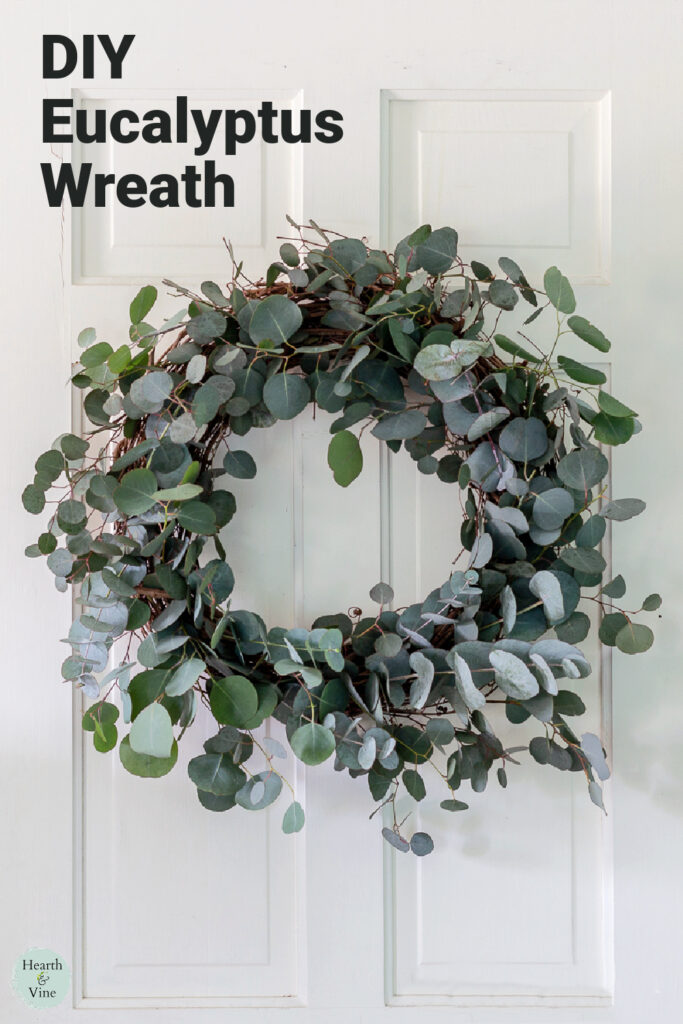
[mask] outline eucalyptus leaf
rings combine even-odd
[[[561,480],[566,486],[578,491],[586,493],[607,475],[609,468],[609,463],[605,457],[595,446],[574,450],[561,459],[557,467],[557,473]]]
[[[542,600],[544,609],[549,622],[553,623],[562,619],[565,614],[564,604],[562,592],[558,578],[551,572],[544,570],[536,573],[529,582],[530,592]]]
[[[536,695],[539,690],[539,683],[524,663],[516,655],[504,650],[493,650],[489,655],[489,662],[493,667],[497,686],[510,697],[520,700],[526,700]]]
[[[294,801],[287,809],[284,815],[282,825],[282,829],[285,834],[290,834],[298,832],[303,828],[305,821],[305,813],[300,803]]]
[[[544,274],[544,287],[549,300],[558,311],[567,314],[573,313],[576,307],[575,297],[570,283],[557,267],[551,267]]]
[[[157,703],[152,703],[141,711],[135,718],[131,726],[129,737],[130,746],[134,753],[164,759],[170,757],[172,746],[174,740],[171,719],[165,707]]]
[[[363,456],[357,437],[350,431],[344,430],[335,434],[331,439],[328,450],[328,464],[333,471],[335,482],[345,488],[356,479],[363,467]]]
[[[335,740],[333,734],[323,726],[313,722],[309,722],[299,727],[293,734],[290,739],[291,746],[296,756],[307,765],[317,765],[328,759],[335,750]]]
[[[282,295],[271,295],[261,300],[254,311],[249,324],[249,334],[252,341],[256,344],[269,340],[279,345],[287,341],[299,328],[303,321],[302,315],[298,305]]]

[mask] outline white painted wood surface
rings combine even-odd
[[[0,500],[8,535],[2,572],[2,657],[7,698],[1,727],[4,805],[2,971],[31,945],[50,946],[71,961],[74,1003],[52,1011],[54,1021],[181,1022],[272,1020],[286,1008],[292,1024],[413,1022],[636,1024],[677,1020],[681,906],[681,708],[676,696],[681,653],[677,443],[669,428],[678,405],[677,316],[681,149],[676,96],[680,78],[681,8],[677,3],[542,2],[463,4],[434,0],[427,15],[409,3],[347,4],[342,13],[304,0],[293,9],[267,0],[257,10],[204,0],[190,12],[176,1],[94,8],[83,0],[8,2],[3,56],[2,272],[5,349],[1,419],[8,473]],[[300,837],[281,836],[279,806],[270,814],[212,816],[199,807],[181,765],[166,779],[141,783],[81,743],[79,716],[58,673],[71,611],[41,564],[22,557],[36,530],[18,502],[37,454],[71,424],[72,407],[66,382],[77,331],[91,322],[112,343],[124,334],[128,303],[140,283],[175,275],[188,283],[228,276],[222,236],[233,237],[251,269],[260,270],[275,253],[288,211],[388,245],[423,218],[459,227],[465,254],[485,261],[509,253],[532,275],[555,262],[576,281],[580,309],[613,339],[610,371],[615,392],[639,410],[646,430],[623,451],[614,452],[613,493],[649,497],[647,514],[614,530],[614,560],[636,602],[655,589],[666,597],[655,649],[640,659],[593,657],[594,677],[582,685],[592,712],[586,727],[612,730],[614,779],[607,789],[609,818],[602,821],[574,779],[533,766],[511,773],[509,790],[473,798],[471,811],[453,821],[425,802],[420,809],[438,847],[423,863],[383,850],[365,786],[326,767],[293,773],[309,817]],[[366,443],[366,471],[346,493],[331,483],[325,460],[325,416],[244,439],[261,468],[255,480],[239,483],[239,512],[225,536],[242,599],[272,622],[307,623],[318,613],[364,603],[369,585],[389,575],[403,604],[442,580],[457,549],[457,503],[449,489]],[[227,168],[236,178],[235,211],[48,210],[38,162],[69,157],[40,143],[41,96],[72,94],[80,103],[160,106],[181,91],[213,107],[273,103],[342,110],[346,137],[338,146],[247,146]],[[40,81],[40,32],[138,34],[119,81]],[[184,165],[186,154],[172,146],[100,150],[95,162],[153,173]],[[0,989],[4,1020],[34,1020],[6,986]],[[201,748],[200,724],[182,743],[185,761]],[[436,529],[450,511],[454,519],[450,537]]]

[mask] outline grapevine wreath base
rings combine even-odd
[[[398,850],[423,855],[434,847],[426,832],[406,836],[394,810],[401,783],[417,802],[425,796],[424,771],[441,776],[445,811],[466,809],[458,795],[465,780],[479,794],[495,767],[500,786],[526,746],[506,749],[484,713],[489,702],[503,702],[510,723],[536,720],[539,729],[527,748],[537,763],[584,774],[591,800],[602,807],[601,781],[609,775],[599,738],[575,731],[569,720],[582,714],[581,681],[591,670],[579,647],[591,625],[578,606],[582,594],[601,608],[600,640],[632,655],[652,645],[652,631],[615,603],[624,596],[622,576],[604,583],[605,562],[598,548],[609,520],[626,520],[644,509],[635,498],[605,499],[608,461],[600,446],[624,444],[640,429],[635,412],[604,390],[605,374],[556,351],[568,335],[604,353],[611,345],[599,329],[577,314],[571,285],[555,266],[546,272],[542,290],[532,286],[514,261],[502,257],[496,270],[460,259],[454,229],[422,227],[398,243],[393,256],[310,224],[280,248],[281,260],[254,284],[235,262],[228,290],[206,281],[199,295],[166,281],[188,304],[158,330],[146,323],[158,293],[147,285],[131,303],[130,341],[114,348],[87,328],[78,339],[83,350],[73,376],[92,427],[86,439],[64,434],[36,461],[36,476],[22,496],[29,513],[51,512],[31,556],[45,555],[60,591],[76,585],[81,612],[71,627],[62,675],[94,700],[82,718],[98,752],[116,747],[121,719],[127,728],[118,748],[122,766],[137,776],[160,777],[174,768],[180,742],[202,702],[216,719],[217,731],[188,765],[200,802],[211,811],[266,808],[290,785],[277,768],[285,748],[257,730],[271,716],[283,723],[294,754],[308,766],[334,759],[335,768],[366,778],[374,801],[394,812],[382,834]],[[462,509],[460,568],[447,567],[445,584],[408,608],[391,610],[392,588],[381,582],[370,592],[375,611],[326,614],[307,628],[268,627],[257,614],[231,604],[234,579],[219,534],[236,510],[226,477],[253,478],[257,467],[238,442],[243,435],[293,418],[311,402],[334,415],[327,461],[339,486],[350,486],[363,468],[358,435],[367,430],[396,453],[403,446],[421,470],[460,490]],[[290,800],[282,821],[286,833],[303,827],[304,809]],[[126,660],[106,672],[113,641],[128,638]],[[545,314],[547,345],[539,349],[531,323]],[[517,339],[502,333],[500,321],[515,316]],[[661,599],[651,594],[637,611],[655,611]]]

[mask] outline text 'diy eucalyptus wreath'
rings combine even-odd
[[[250,282],[235,261],[227,290],[206,281],[198,294],[166,281],[188,304],[158,330],[146,322],[158,292],[146,285],[130,304],[130,340],[115,348],[88,328],[78,337],[82,352],[73,376],[92,427],[86,438],[63,434],[36,462],[36,476],[22,494],[26,510],[50,515],[29,556],[44,555],[61,591],[75,584],[80,612],[70,630],[62,674],[94,701],[82,718],[99,752],[117,746],[119,717],[127,728],[118,748],[122,766],[135,775],[158,778],[171,770],[201,700],[219,727],[188,767],[202,805],[214,811],[267,808],[289,784],[277,767],[285,748],[257,730],[271,716],[283,723],[294,755],[309,766],[334,758],[335,768],[366,778],[374,800],[394,813],[382,834],[398,850],[423,855],[434,847],[426,832],[405,836],[394,805],[402,784],[416,802],[425,797],[424,771],[440,775],[445,811],[463,811],[462,782],[481,793],[494,767],[501,787],[526,745],[506,749],[485,715],[487,702],[503,702],[509,723],[537,720],[538,730],[527,749],[539,764],[584,774],[591,800],[602,807],[601,781],[609,775],[602,744],[594,734],[575,732],[569,720],[585,712],[579,689],[591,668],[578,646],[590,630],[589,617],[577,607],[582,596],[598,604],[601,641],[631,655],[649,649],[654,635],[635,616],[658,609],[661,598],[650,594],[635,612],[617,605],[627,589],[621,575],[604,583],[606,563],[599,549],[608,521],[627,520],[645,508],[639,498],[606,499],[608,461],[600,446],[625,444],[640,428],[635,412],[603,389],[605,375],[556,350],[569,333],[603,354],[611,345],[599,329],[576,313],[572,286],[555,266],[546,271],[542,289],[533,287],[513,259],[500,258],[497,270],[459,258],[454,229],[419,227],[389,254],[311,224],[284,245],[262,281]],[[363,469],[358,433],[365,428],[395,452],[404,447],[422,472],[460,489],[463,510],[461,568],[447,567],[445,584],[409,607],[391,611],[392,589],[381,582],[369,594],[379,610],[325,614],[309,628],[268,627],[256,613],[232,606],[234,578],[219,535],[237,507],[224,477],[252,478],[257,468],[238,438],[296,416],[311,402],[334,415],[327,458],[337,484],[348,487]],[[549,343],[542,351],[521,325],[514,341],[499,323],[521,303],[531,307],[525,326],[546,313]],[[292,798],[283,816],[284,832],[300,830],[304,811]],[[126,660],[107,671],[112,643],[128,638]]]

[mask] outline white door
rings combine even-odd
[[[2,613],[3,910],[1,972],[32,946],[53,949],[72,965],[73,992],[51,1016],[57,1021],[272,1021],[284,1007],[292,1024],[358,1021],[626,1024],[679,1019],[681,794],[680,611],[679,453],[677,439],[681,135],[679,123],[681,5],[670,0],[479,3],[312,3],[99,3],[8,0],[3,31],[3,398],[0,408],[4,445]],[[656,589],[666,599],[654,649],[642,658],[594,656],[587,725],[612,744],[606,820],[566,776],[521,767],[506,792],[488,791],[455,821],[420,805],[438,849],[426,860],[395,856],[382,842],[365,785],[324,768],[290,771],[308,815],[305,832],[290,838],[279,831],[280,813],[211,815],[200,807],[181,763],[167,779],[140,781],[81,742],[80,703],[59,680],[70,602],[55,592],[43,564],[23,558],[36,530],[18,501],[37,454],[80,418],[66,385],[77,332],[88,324],[112,342],[124,332],[128,304],[140,285],[168,276],[190,286],[230,275],[222,235],[257,273],[275,256],[287,213],[389,246],[421,222],[457,227],[465,254],[485,261],[509,254],[534,278],[556,263],[575,283],[580,309],[613,339],[609,369],[616,392],[637,409],[646,429],[613,463],[613,492],[648,498],[648,512],[614,533],[613,560],[639,599]],[[389,577],[402,604],[424,595],[447,574],[455,543],[433,527],[453,498],[446,488],[368,444],[363,476],[343,494],[327,478],[324,417],[251,441],[261,472],[239,492],[240,510],[226,534],[243,599],[272,621],[308,624],[319,613],[366,602],[370,585]],[[275,105],[342,111],[345,137],[338,145],[246,145],[231,164],[237,192],[235,210],[48,209],[38,164],[69,159],[69,147],[41,144],[40,107],[43,96],[72,96],[83,107],[164,107],[179,93],[209,107]],[[42,33],[137,35],[117,81],[98,58],[95,78],[41,82]],[[141,147],[94,147],[94,170],[176,171],[196,159],[182,146]],[[0,996],[7,1022],[36,1019],[4,984]],[[183,743],[185,761],[201,748],[199,723]],[[174,312],[178,303],[164,296],[160,312]]]

